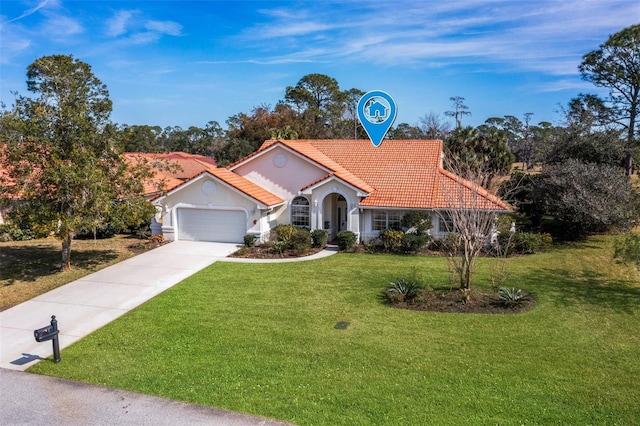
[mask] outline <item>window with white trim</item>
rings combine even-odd
[[[449,212],[444,212],[440,215],[438,215],[438,233],[447,233],[456,232],[457,230],[455,226],[454,222]]]
[[[291,208],[291,224],[296,226],[310,228],[310,214],[309,216],[310,208],[309,210],[310,204],[306,197],[297,197],[292,201]]]
[[[401,228],[401,221],[403,216],[402,212],[398,211],[390,211],[375,210],[373,213],[373,218],[372,229],[375,231],[381,231],[390,228],[398,230],[402,229]]]

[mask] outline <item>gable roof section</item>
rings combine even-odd
[[[204,171],[184,182],[180,181],[179,184],[172,188],[169,188],[164,196],[159,196],[155,198],[156,200],[175,192],[181,188],[188,185],[199,177],[203,175],[207,174],[215,178],[259,203],[267,207],[272,207],[284,203],[285,200],[257,185],[245,178],[224,168],[212,168]]]
[[[268,207],[271,207],[285,202],[285,200],[259,186],[245,178],[224,168],[217,168],[208,170],[209,173],[236,189]]]
[[[479,185],[464,179],[440,167],[439,172],[439,178],[437,182],[438,187],[435,193],[434,202],[434,208],[438,209],[453,208],[476,209],[498,211],[508,211],[510,207],[498,197]]]
[[[259,150],[239,162],[228,167],[232,170],[240,164],[255,156],[260,155],[270,149],[271,149],[279,144],[295,152],[329,171],[331,176],[332,175],[363,192],[369,194],[376,190],[364,180],[349,171],[338,162],[328,156],[319,150],[307,140],[268,140],[263,143]]]

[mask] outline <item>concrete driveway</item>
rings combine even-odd
[[[202,242],[177,241],[131,258],[70,283],[0,313],[0,368],[15,370],[25,370],[39,360],[53,355],[52,345],[50,341],[39,343],[34,340],[33,330],[49,325],[52,314],[58,321],[60,349],[66,347],[218,260],[237,250],[238,244]]]

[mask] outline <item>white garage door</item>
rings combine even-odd
[[[242,243],[247,230],[246,225],[246,214],[242,211],[216,210],[207,209],[179,208],[177,212],[178,232],[178,240],[201,241],[224,242]]]

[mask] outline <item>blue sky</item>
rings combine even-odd
[[[399,106],[395,125],[404,122],[414,125],[427,113],[441,114],[452,108],[449,97],[462,96],[472,115],[463,119],[465,125],[479,125],[489,117],[533,113],[532,122],[561,121],[560,108],[580,92],[598,93],[592,85],[582,81],[577,69],[584,54],[602,44],[612,33],[640,22],[639,0],[473,1],[140,1],[1,0],[0,7],[0,100],[11,106],[14,92],[26,94],[26,67],[41,55],[69,54],[91,65],[94,73],[108,87],[113,105],[112,120],[118,124],[202,127],[213,119],[226,128],[225,121],[231,116],[260,105],[274,105],[284,98],[285,87],[295,85],[302,76],[312,73],[324,73],[336,79],[342,89],[382,90],[390,94]]]

